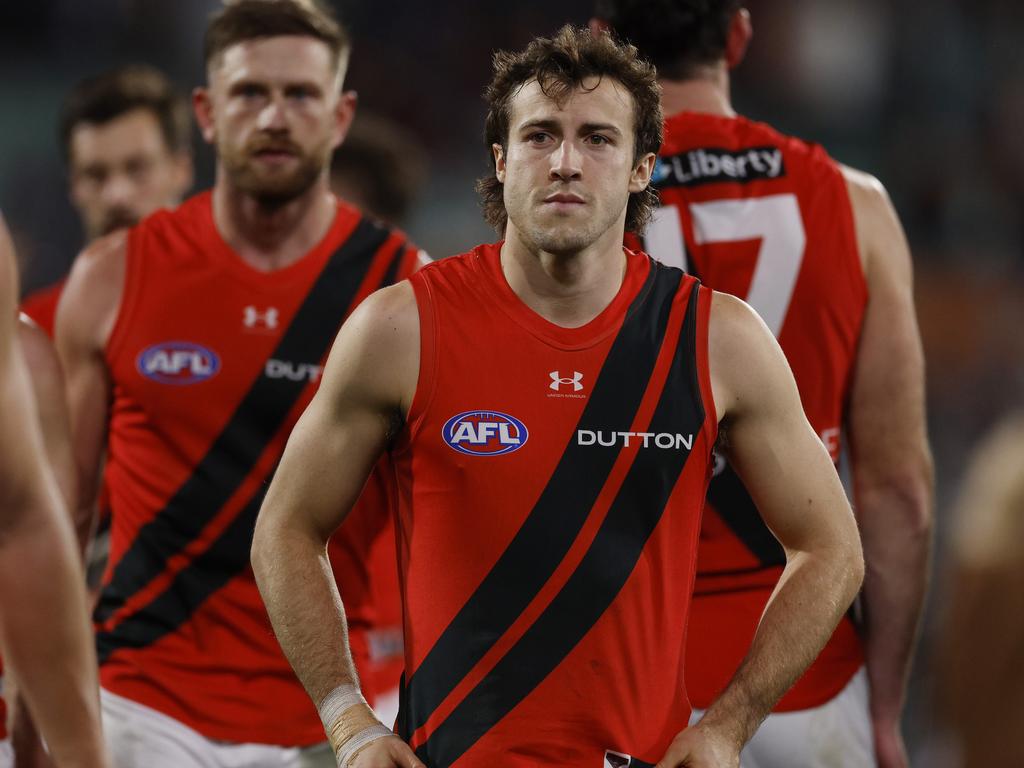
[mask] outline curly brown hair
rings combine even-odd
[[[508,221],[503,198],[503,186],[494,173],[492,145],[498,144],[507,152],[512,98],[526,83],[536,80],[544,94],[561,105],[590,78],[607,76],[621,83],[632,96],[634,104],[634,166],[646,154],[659,152],[663,133],[663,116],[660,104],[660,89],[654,67],[641,58],[633,45],[621,43],[607,34],[594,35],[587,29],[565,25],[552,38],[535,38],[524,51],[514,53],[499,51],[493,57],[494,76],[483,94],[488,107],[485,123],[485,144],[491,157],[492,173],[477,182],[485,219],[501,235]],[[658,202],[657,193],[649,186],[642,191],[629,194],[625,226],[627,231],[642,232]]]

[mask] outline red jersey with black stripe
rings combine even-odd
[[[194,197],[175,210],[153,214],[128,233],[126,281],[120,311],[105,353],[113,388],[105,475],[112,508],[110,557],[94,619],[103,687],[169,715],[214,740],[305,746],[325,739],[319,717],[277,645],[249,565],[249,549],[258,508],[289,433],[317,386],[323,361],[342,321],[366,295],[405,276],[417,266],[417,252],[400,233],[375,223],[340,201],[330,230],[310,252],[289,266],[268,273],[253,269],[224,242],[215,227],[209,192]],[[381,476],[371,480],[353,517],[332,541],[331,558],[355,633],[354,644],[358,660],[368,604],[362,561],[344,555],[345,550],[364,551],[383,520],[387,489]]]
[[[698,276],[707,286],[746,299],[778,338],[794,373],[806,415],[833,457],[838,462],[843,419],[867,295],[847,190],[841,170],[820,146],[782,135],[767,125],[744,119],[683,112],[668,118],[654,180],[662,203],[643,241],[650,254]],[[737,475],[722,461],[712,481],[702,528],[687,661],[687,680],[694,705],[705,709],[726,685],[746,653],[764,607],[785,563],[784,551],[766,527]],[[852,620],[846,617],[812,667],[779,703],[779,712],[819,706],[842,690],[863,661],[862,648]]]
[[[690,711],[683,676],[683,653],[699,523],[717,428],[707,365],[707,328],[711,293],[680,271],[656,263],[642,253],[626,252],[626,276],[614,300],[593,320],[580,328],[562,328],[533,313],[513,292],[502,274],[499,243],[431,264],[411,278],[420,316],[421,354],[419,381],[406,425],[391,452],[397,478],[399,557],[404,606],[406,667],[398,730],[428,766],[585,766],[654,764],[685,725]]]

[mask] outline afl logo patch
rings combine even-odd
[[[507,414],[494,411],[477,410],[463,412],[449,419],[442,428],[442,437],[451,448],[465,454],[481,456],[492,456],[510,453],[519,449],[528,441],[528,430],[523,422]]]
[[[179,341],[168,341],[151,346],[140,352],[136,360],[136,367],[143,376],[163,384],[182,385],[190,385],[210,379],[218,373],[220,366],[220,359],[214,351],[199,344]]]

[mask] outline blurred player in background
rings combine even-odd
[[[360,109],[343,143],[332,155],[330,185],[335,195],[391,225],[405,227],[410,210],[426,181],[427,161],[425,149],[407,129],[390,119]],[[384,527],[371,545],[368,589],[371,595],[372,626],[368,631],[368,665],[361,673],[373,696],[372,705],[379,719],[388,725],[396,721],[399,704],[399,680],[404,667],[401,604],[396,557],[393,519],[389,516]],[[363,559],[367,554],[362,550],[351,555]]]
[[[186,100],[162,72],[148,66],[130,64],[81,81],[70,91],[61,111],[59,136],[62,153],[67,164],[70,199],[80,218],[87,243],[122,227],[131,226],[157,209],[175,206],[192,185],[191,121]],[[62,281],[26,296],[21,308],[52,337],[57,304],[63,285]]]
[[[1024,413],[1019,412],[1004,419],[976,450],[962,484],[951,537],[952,559],[946,574],[948,603],[944,608],[940,653],[936,669],[941,670],[940,703],[960,757],[960,768],[1024,765],[1024,659],[1024,455]]]
[[[852,468],[854,501],[866,558],[862,625],[847,616],[815,663],[776,708],[742,755],[744,768],[806,768],[832,766],[903,768],[907,763],[899,724],[927,581],[934,473],[925,429],[923,357],[913,303],[911,258],[901,226],[881,183],[866,174],[837,164],[822,149],[735,114],[730,98],[730,70],[741,64],[752,35],[750,16],[738,0],[600,0],[591,27],[608,28],[635,45],[658,69],[667,129],[653,180],[662,202],[643,241],[651,255],[700,277],[708,286],[742,297],[760,314],[779,341],[793,369],[808,418],[837,463],[846,438]],[[752,499],[729,464],[720,460],[710,488],[701,537],[687,660],[687,681],[695,708],[707,708],[729,681],[743,657],[785,562],[784,550],[758,516]]]
[[[108,762],[101,734],[94,653],[90,644],[85,593],[74,538],[56,481],[46,461],[45,444],[35,419],[36,409],[22,352],[16,342],[15,311],[18,282],[13,247],[4,222],[0,218],[0,379],[0,515],[0,645],[19,682],[19,688],[49,745],[54,764],[59,767],[106,768]],[[5,708],[0,700],[0,767],[9,768],[14,762],[5,727]]]
[[[319,719],[275,641],[247,559],[257,509],[289,431],[319,381],[322,361],[343,318],[370,292],[404,277],[417,264],[419,252],[398,232],[373,222],[329,193],[328,169],[331,153],[344,138],[355,109],[355,94],[341,92],[349,48],[347,33],[328,15],[308,4],[282,0],[239,0],[213,16],[204,39],[208,84],[193,95],[201,133],[218,150],[215,188],[95,243],[76,261],[58,316],[58,347],[66,366],[82,507],[93,503],[100,457],[105,446],[112,512],[111,560],[95,614],[104,717],[117,766],[290,766],[296,768],[334,765]],[[365,659],[364,564],[332,549],[332,560],[353,610],[353,641]],[[386,506],[386,488],[371,483],[368,503]],[[363,537],[358,518],[340,536]]]

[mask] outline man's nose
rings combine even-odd
[[[582,155],[574,141],[564,139],[552,154],[551,178],[566,181],[580,178],[582,172],[581,165]]]

